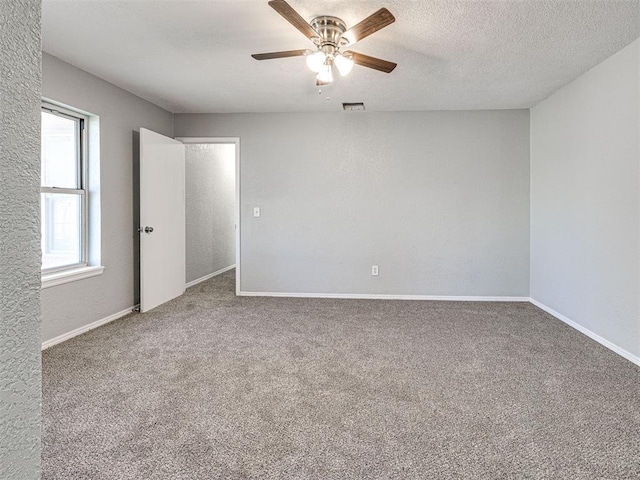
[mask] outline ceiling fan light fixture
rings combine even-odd
[[[353,59],[342,54],[339,54],[335,56],[334,62],[341,76],[345,76],[349,74],[353,67],[354,64]]]
[[[306,61],[308,68],[312,71],[316,73],[320,73],[325,63],[326,57],[325,53],[320,50],[318,52],[312,53],[306,55]]]
[[[332,83],[333,81],[332,65],[328,62],[326,62],[318,73],[316,78],[318,83],[324,85]]]
[[[326,15],[317,16],[308,22],[284,0],[271,0],[267,3],[280,15],[316,45],[314,50],[304,49],[254,54],[250,55],[257,60],[261,60],[305,56],[308,68],[316,74],[316,82],[318,86],[327,85],[333,82],[333,75],[332,71],[334,62],[341,76],[345,76],[349,74],[355,64],[390,74],[398,64],[352,51],[341,52],[342,48],[352,45],[395,22],[395,17],[385,8],[381,8],[350,28],[340,18]]]

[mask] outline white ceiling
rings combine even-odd
[[[391,75],[357,66],[348,77],[340,78],[320,95],[302,57],[262,61],[251,59],[250,54],[312,47],[312,43],[269,6],[266,0],[199,1],[177,0],[43,0],[43,50],[175,113],[327,111],[341,110],[341,102],[365,102],[367,110],[435,110],[528,108],[620,49],[640,37],[640,0],[348,0],[287,0],[307,20],[321,14],[338,16],[351,26],[383,6],[393,12],[396,22],[353,46],[352,50],[399,63]]]

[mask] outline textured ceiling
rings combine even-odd
[[[341,102],[365,102],[367,110],[428,110],[529,108],[640,36],[640,0],[439,0],[349,0],[287,0],[307,20],[322,14],[338,16],[351,26],[383,6],[394,14],[396,22],[353,46],[352,50],[399,63],[390,75],[357,66],[348,77],[339,78],[320,95],[302,57],[263,61],[253,60],[249,54],[312,47],[311,42],[267,5],[267,0],[200,1],[110,0],[43,0],[43,50],[175,113],[321,111],[341,110]]]

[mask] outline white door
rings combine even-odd
[[[141,265],[140,282],[141,312],[145,312],[184,293],[185,289],[185,147],[181,142],[145,129],[140,128],[140,261]]]

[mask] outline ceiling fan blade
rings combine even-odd
[[[318,33],[284,0],[270,0],[268,4],[309,39],[314,37],[318,37]]]
[[[250,55],[257,60],[262,60],[282,58],[299,56],[303,56],[310,50],[304,49],[299,50],[294,50],[286,51],[255,54]]]
[[[381,8],[381,9],[360,22],[346,31],[341,37],[349,41],[349,44],[353,44],[363,39],[381,29],[395,22],[395,17],[385,8]]]
[[[398,64],[391,62],[374,57],[369,56],[355,52],[351,51],[347,51],[343,54],[351,56],[354,63],[363,66],[387,73],[391,73]]]

